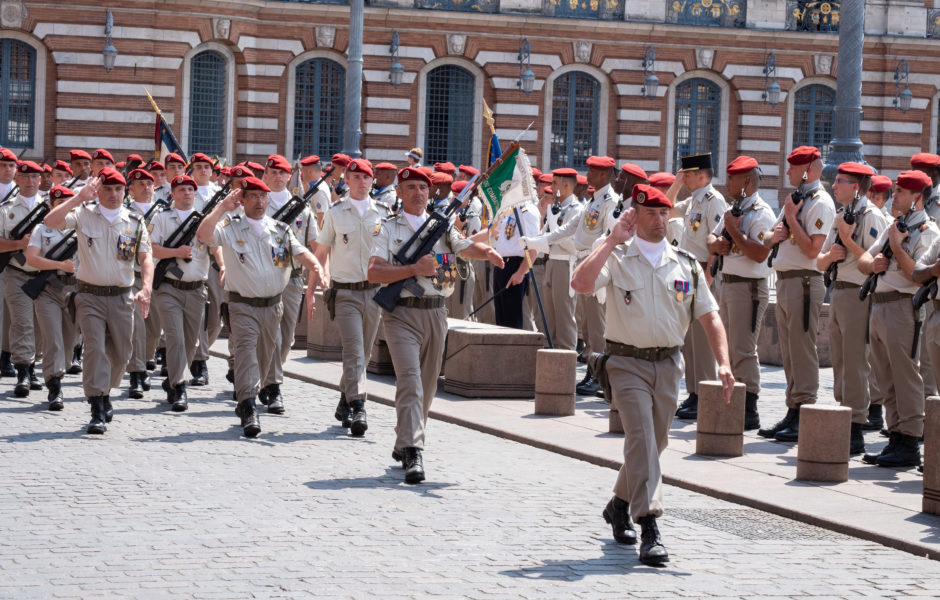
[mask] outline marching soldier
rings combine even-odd
[[[144,397],[144,392],[151,389],[151,380],[146,363],[153,360],[157,346],[160,340],[161,330],[158,317],[152,314],[145,318],[140,311],[134,310],[134,327],[132,341],[132,352],[127,365],[130,387],[128,397],[138,399]],[[151,223],[154,217],[162,208],[163,204],[154,204],[152,197],[154,177],[142,169],[134,169],[128,176],[129,182],[128,187],[131,198],[128,209],[142,220],[143,226],[151,233]],[[135,264],[135,278],[133,288],[135,294],[143,288],[141,264]]]
[[[859,268],[863,273],[878,273],[870,320],[870,342],[871,362],[878,388],[884,397],[885,419],[890,436],[889,442],[879,455],[865,454],[864,462],[884,467],[907,467],[920,465],[919,437],[923,436],[925,401],[918,363],[921,346],[919,336],[925,310],[912,311],[912,296],[919,288],[913,279],[917,274],[922,281],[928,277],[930,272],[915,274],[916,263],[933,264],[926,252],[940,236],[940,230],[925,212],[924,205],[932,184],[929,176],[919,171],[905,171],[897,176],[894,209],[904,211],[903,215],[883,232],[866,253],[859,258]]]
[[[48,281],[34,302],[38,325],[42,332],[43,376],[48,392],[48,411],[61,411],[64,407],[60,381],[66,372],[67,364],[66,350],[73,347],[76,335],[76,323],[68,307],[68,299],[75,291],[75,259],[53,260],[49,255],[50,251],[57,247],[70,232],[53,229],[40,223],[33,231],[26,250],[26,263],[42,271],[54,270],[53,279]],[[63,186],[55,186],[50,191],[49,197],[53,208],[75,195],[72,190]]]
[[[119,385],[132,350],[133,314],[136,304],[144,317],[149,314],[153,264],[151,260],[149,235],[142,219],[122,206],[126,182],[122,175],[112,169],[103,169],[97,178],[91,180],[77,195],[58,205],[47,215],[44,224],[55,229],[74,228],[78,241],[77,292],[74,299],[77,319],[85,344],[84,355],[83,388],[91,408],[92,417],[86,431],[91,434],[104,434],[113,415],[109,391]],[[132,294],[135,261],[141,264],[142,289]],[[98,203],[84,203],[97,197]]]
[[[368,280],[375,283],[388,284],[415,277],[425,292],[422,298],[417,298],[406,289],[398,300],[394,311],[384,313],[383,318],[387,342],[396,374],[396,441],[392,455],[394,460],[403,462],[406,483],[419,483],[425,479],[422,454],[425,443],[425,428],[440,371],[447,328],[447,318],[443,299],[453,291],[454,279],[446,272],[456,253],[463,253],[467,258],[487,259],[501,269],[504,262],[495,250],[481,243],[463,239],[451,228],[436,244],[432,252],[410,265],[395,264],[394,256],[427,219],[426,210],[431,182],[429,177],[417,169],[408,167],[398,173],[398,194],[402,201],[402,211],[384,223],[372,247],[368,270]]]
[[[109,151],[100,148],[93,151],[91,163],[92,176],[96,178],[103,169],[115,169],[115,162],[113,157]]]
[[[870,204],[879,209],[885,217],[890,217],[889,204],[893,182],[889,177],[875,174],[871,178],[871,183],[868,196]]]
[[[825,293],[825,287],[816,260],[835,219],[835,206],[830,196],[822,188],[820,180],[823,165],[817,147],[802,146],[793,150],[787,158],[789,183],[798,189],[787,198],[772,234],[765,232],[764,241],[777,245],[779,252],[772,264],[777,273],[775,313],[786,381],[786,415],[774,426],[757,431],[762,437],[791,442],[798,441],[800,405],[815,403],[818,393],[819,365],[816,342],[819,316]]]
[[[641,183],[632,189],[634,207],[625,212],[612,231],[577,268],[571,283],[579,293],[588,294],[607,288],[607,358],[604,369],[613,406],[617,406],[625,432],[624,457],[612,498],[602,513],[611,526],[617,542],[635,545],[637,539],[631,518],[641,524],[640,562],[658,566],[669,560],[655,521],[663,512],[661,466],[658,458],[667,445],[669,428],[676,408],[682,361],[679,350],[692,319],[700,320],[719,365],[718,371],[728,403],[734,386],[724,332],[717,305],[705,281],[704,273],[697,258],[666,243],[665,231],[672,204],[662,191]]]
[[[336,419],[355,436],[363,436],[368,428],[365,404],[366,398],[366,369],[378,329],[380,318],[380,307],[372,300],[378,284],[368,282],[369,258],[373,243],[390,213],[387,207],[370,198],[368,192],[372,184],[373,170],[365,159],[353,159],[345,172],[350,197],[329,209],[324,217],[322,230],[317,238],[315,255],[320,263],[328,265],[328,278],[332,287],[326,292],[331,319],[336,321],[342,344],[343,373],[341,383],[341,396],[335,412]],[[308,289],[308,305],[313,305],[312,289]]]
[[[732,371],[736,380],[746,385],[745,430],[759,429],[758,399],[760,391],[760,366],[757,351],[761,325],[769,302],[768,277],[772,272],[765,262],[770,249],[762,243],[765,232],[772,228],[775,220],[773,210],[759,195],[760,176],[757,161],[750,156],[740,156],[727,166],[727,191],[736,208],[727,211],[707,239],[709,252],[722,256],[719,295],[720,316],[726,328]]]
[[[293,259],[289,262],[291,267],[289,282],[282,292],[281,297],[283,312],[280,324],[280,332],[278,356],[267,373],[263,374],[262,387],[258,399],[267,406],[268,413],[283,414],[284,406],[280,386],[283,381],[283,366],[294,343],[295,331],[303,304],[305,287],[303,270],[300,262]],[[284,217],[275,218],[281,208],[285,206],[292,196],[287,188],[292,172],[291,164],[282,155],[270,155],[267,161],[263,182],[271,189],[268,195],[266,214],[273,219],[280,220]],[[317,224],[309,207],[305,207],[290,223],[286,223],[291,230],[294,236],[304,247],[312,248],[318,234]]]
[[[457,169],[454,175],[455,182],[460,181],[468,181],[481,172],[474,167],[469,165],[460,165]],[[533,168],[533,176],[538,182],[537,170]]]
[[[53,187],[58,186],[65,186],[73,179],[73,173],[68,163],[62,160],[56,160],[52,168],[52,183]]]
[[[168,181],[172,181],[177,176],[185,174],[186,164],[182,157],[178,154],[174,153],[168,153],[164,160],[165,173]]]
[[[190,158],[191,178],[197,183],[196,197],[194,206],[195,210],[202,211],[204,206],[215,194],[219,190],[219,186],[212,182],[213,166],[213,160],[204,153],[197,152]]]
[[[72,187],[73,191],[79,189],[87,183],[91,176],[91,155],[84,151],[79,149],[74,149],[69,152],[70,158],[70,166],[76,180],[75,184]]]
[[[173,205],[171,209],[159,212],[153,218],[151,236],[154,259],[174,261],[175,267],[168,271],[160,286],[154,291],[153,303],[165,336],[168,375],[164,381],[163,387],[167,394],[167,400],[175,413],[188,410],[188,396],[186,386],[186,370],[193,360],[203,327],[203,317],[208,296],[205,281],[209,275],[209,252],[206,244],[197,242],[172,248],[167,245],[173,235],[193,212],[198,185],[194,179],[182,174],[171,181]]]
[[[171,197],[171,185],[167,178],[167,173],[164,164],[158,160],[152,160],[148,167],[148,171],[154,178],[154,191],[153,200],[156,202],[161,201],[169,205]]]
[[[707,238],[728,208],[725,198],[711,185],[714,174],[711,153],[682,157],[679,173],[667,196],[673,199],[682,185],[691,192],[690,196],[677,204],[671,216],[682,216],[684,226],[678,247],[692,254],[700,262],[708,284],[713,294],[717,294],[717,285],[712,281],[708,267],[709,253],[707,246]],[[679,407],[675,416],[683,419],[697,420],[698,383],[702,381],[711,381],[716,379],[715,363],[704,331],[698,322],[693,322],[683,348],[686,388],[690,395]]]
[[[197,231],[198,242],[214,247],[221,247],[226,270],[225,289],[228,293],[229,318],[231,327],[231,346],[234,350],[234,374],[237,406],[236,412],[246,437],[255,438],[261,430],[255,402],[264,376],[279,357],[278,338],[283,309],[281,294],[290,281],[293,259],[311,271],[309,286],[315,286],[322,279],[322,270],[316,259],[296,238],[288,225],[274,221],[265,214],[270,188],[254,176],[241,180],[240,189],[228,194],[201,223]],[[244,212],[224,216],[240,207]]]
[[[928,153],[917,153],[910,160],[912,170],[923,172],[931,178],[931,188],[923,203],[927,214],[936,222],[940,217],[940,156]],[[919,370],[924,382],[924,394],[926,398],[937,394],[937,382],[934,377],[931,356],[926,347],[926,337],[922,337],[922,344]],[[933,312],[933,305],[928,303],[925,307],[927,320],[931,317]]]
[[[0,204],[13,199],[15,186],[14,179],[17,171],[18,161],[17,156],[10,150],[6,148],[0,148]],[[5,301],[0,301],[0,320],[2,320],[2,340],[0,354],[0,377],[11,377],[16,375],[11,358],[9,334],[10,326],[10,315],[5,306]],[[0,272],[0,296],[4,296],[4,276]]]
[[[880,210],[870,204],[866,197],[874,171],[870,166],[852,162],[840,164],[832,188],[835,201],[840,205],[835,222],[817,259],[817,268],[832,274],[833,288],[830,292],[830,350],[834,379],[834,396],[837,402],[852,409],[850,455],[864,453],[863,427],[868,420],[870,399],[870,365],[866,340],[871,299],[859,300],[858,293],[867,276],[859,270],[859,258],[875,243],[888,224]]]
[[[24,253],[30,238],[29,234],[35,226],[30,226],[28,232],[19,239],[13,237],[14,230],[23,227],[46,206],[38,190],[42,168],[33,161],[24,161],[19,164],[14,181],[18,189],[18,196],[0,205],[0,252],[15,252],[3,273],[4,285],[5,314],[10,314],[10,349],[17,380],[14,392],[17,397],[27,397],[30,391],[43,389],[34,373],[36,352],[34,311],[33,300],[22,289],[23,285],[39,274],[38,270],[26,262]]]
[[[310,155],[300,160],[301,168],[301,179],[305,191],[315,184],[322,176],[322,165],[319,155]],[[331,202],[331,195],[329,182],[325,182],[312,197],[309,203],[317,219],[318,228],[322,226],[323,216],[330,206]]]
[[[398,200],[395,190],[395,185],[397,172],[397,168],[394,164],[386,162],[382,162],[375,165],[374,169],[375,175],[375,179],[373,197],[376,203],[383,205],[388,209],[390,213],[397,211]]]

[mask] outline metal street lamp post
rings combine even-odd
[[[364,21],[364,0],[350,0],[350,24],[344,112],[343,153],[355,158],[362,157],[360,148],[361,128],[360,130],[361,112],[363,52],[362,46]]]
[[[861,103],[861,85],[864,37],[864,21],[865,5],[864,0],[845,0],[841,4],[839,30],[838,66],[836,100],[834,111],[833,135],[822,178],[831,186],[840,163],[847,162],[855,162],[864,163],[863,145],[859,135],[862,112]]]

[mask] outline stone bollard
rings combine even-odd
[[[612,403],[609,413],[609,433],[614,433],[623,434],[624,430],[622,422],[620,418],[619,412],[613,407]]]
[[[923,499],[922,508],[923,512],[940,515],[940,397],[934,396],[927,399],[926,404],[926,412],[923,452]]]
[[[569,350],[539,349],[536,356],[535,401],[534,414],[539,415],[566,416],[575,415],[575,392],[576,384],[574,375],[576,371],[577,352]]]
[[[797,469],[796,480],[832,482],[844,482],[848,480],[848,469],[851,423],[851,411],[850,407],[836,406],[804,405],[800,408]]]
[[[699,392],[696,443],[696,454],[711,456],[734,457],[743,455],[743,440],[746,386],[742,383],[735,383],[730,405],[725,403],[721,381],[701,381],[698,386]]]

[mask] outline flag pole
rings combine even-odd
[[[527,274],[531,276],[532,281],[536,296],[537,302],[545,330],[544,332],[549,349],[553,349],[553,344],[548,325],[539,289],[533,269],[533,262],[529,254],[529,249],[523,246],[523,255],[528,267]],[[522,221],[519,214],[517,205],[513,209],[519,231],[520,238],[525,236]]]
[[[163,116],[155,101],[145,86],[144,90],[154,110],[158,116]]]

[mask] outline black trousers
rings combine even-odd
[[[519,329],[523,329],[523,310],[524,300],[528,287],[529,276],[527,273],[521,284],[513,286],[494,298],[496,325]],[[493,278],[494,294],[505,288],[511,277],[518,269],[524,258],[517,256],[504,258],[505,268],[494,268]]]

